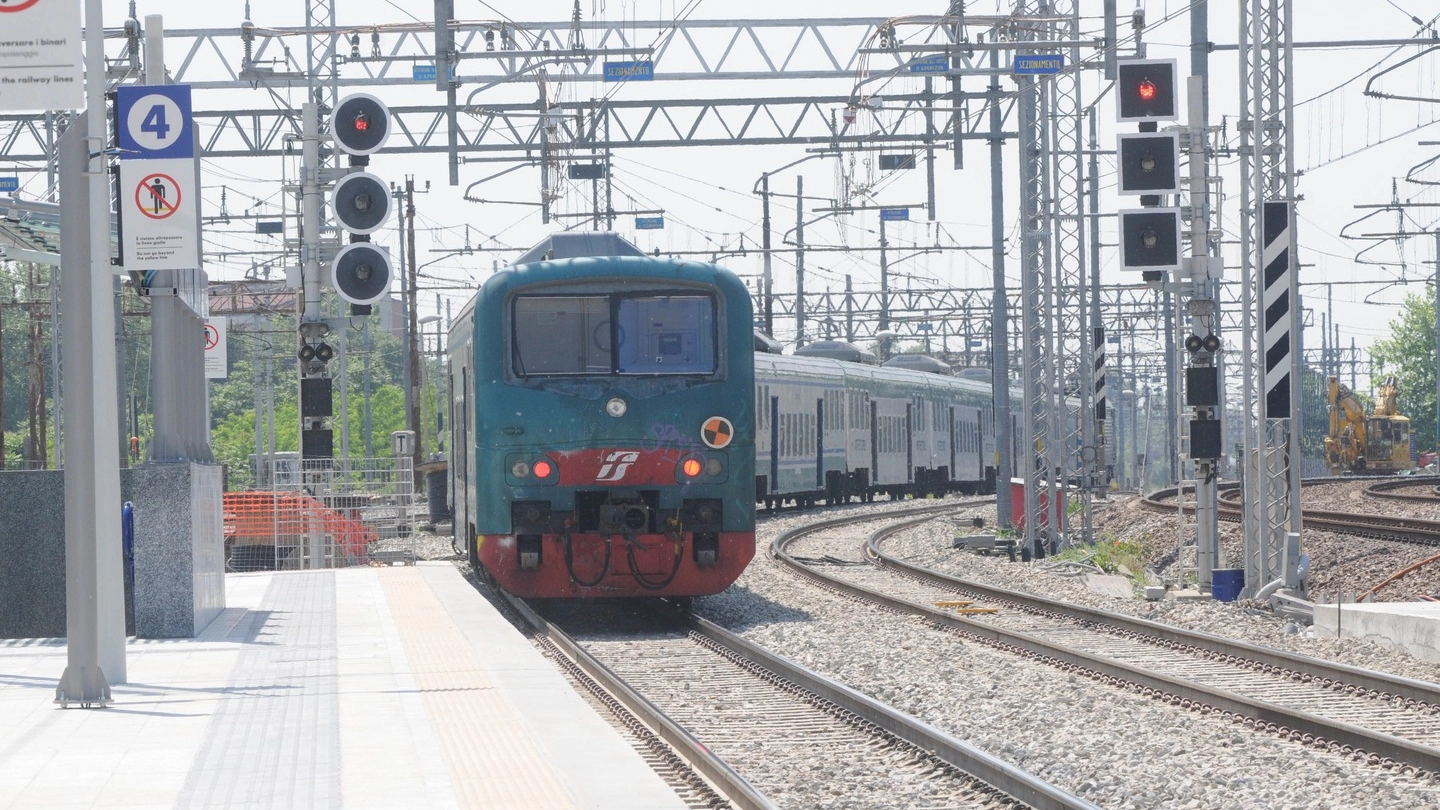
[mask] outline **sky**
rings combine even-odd
[[[1306,345],[1320,346],[1320,312],[1333,308],[1342,346],[1380,339],[1406,293],[1425,293],[1436,247],[1434,237],[1386,241],[1345,239],[1342,234],[1393,232],[1401,222],[1394,213],[1375,214],[1354,206],[1389,203],[1396,177],[1399,200],[1439,203],[1430,188],[1403,180],[1410,169],[1440,153],[1421,141],[1440,141],[1440,103],[1365,98],[1368,78],[1392,66],[1376,86],[1394,95],[1440,98],[1440,50],[1403,65],[1419,47],[1304,48],[1295,52],[1295,165],[1301,170],[1298,232],[1306,306],[1317,308]],[[759,242],[761,204],[751,190],[761,176],[807,156],[804,146],[622,150],[614,155],[615,209],[663,209],[665,231],[635,231],[632,216],[621,216],[616,229],[648,250],[720,251]],[[462,304],[492,270],[573,218],[544,225],[536,205],[467,202],[464,190],[499,169],[495,163],[463,164],[459,187],[450,187],[444,162],[431,156],[379,154],[369,170],[397,183],[409,174],[426,193],[416,195],[419,256],[423,267],[421,315]],[[988,165],[979,146],[967,152],[966,170],[952,171],[948,154],[939,156],[937,222],[925,222],[922,209],[913,209],[910,223],[891,223],[888,237],[902,259],[892,268],[896,284],[989,287],[989,250],[914,253],[922,244],[986,245],[990,238]],[[609,20],[875,16],[878,7],[891,16],[942,14],[946,0],[756,2],[746,0],[581,0],[583,17]],[[1428,0],[1308,0],[1296,4],[1295,41],[1413,37],[1437,15]],[[819,157],[775,173],[771,189],[793,195],[796,176],[804,176],[808,220],[841,193],[842,179],[876,183],[873,195],[854,202],[892,206],[924,201],[924,171],[879,174],[860,160],[849,166]],[[204,213],[281,210],[281,180],[297,168],[276,159],[206,160],[203,165]],[[737,97],[768,95],[845,95],[854,82],[666,82],[622,86],[572,81],[560,91],[565,99]],[[162,14],[166,29],[237,27],[244,16],[244,0],[138,0],[135,15]],[[1146,41],[1150,57],[1176,57],[1189,72],[1190,6],[1179,0],[1146,0]],[[572,0],[455,0],[456,17],[465,20],[568,20]],[[211,278],[241,278],[268,246],[237,228],[216,227],[206,236]],[[847,273],[857,288],[879,286],[875,260],[823,252],[807,259],[807,289],[842,289]],[[1227,144],[1237,143],[1236,51],[1219,50],[1211,56],[1211,124],[1223,126]],[[430,16],[431,4],[383,0],[334,0],[341,26],[413,21]],[[825,217],[807,227],[807,243],[834,246],[874,246],[878,222],[867,216]],[[478,197],[524,203],[539,199],[538,170],[522,169],[476,187]],[[1238,238],[1239,178],[1234,156],[1222,159],[1221,226],[1228,244]],[[253,0],[250,17],[258,26],[277,27],[303,23],[303,3]],[[1010,285],[1018,286],[1014,142],[1006,151]],[[1236,43],[1238,2],[1211,3],[1210,39],[1220,45]],[[267,107],[304,100],[298,91],[246,91],[224,103]],[[554,207],[561,214],[583,213],[591,207],[588,183],[567,188]],[[1099,101],[1100,147],[1113,148],[1114,134],[1134,127],[1115,124],[1112,97]],[[1113,158],[1102,157],[1102,210],[1134,206],[1113,193]],[[495,88],[478,95],[479,102],[534,100],[534,85]],[[1402,224],[1408,233],[1435,228],[1440,209],[1419,207]],[[375,91],[392,104],[442,98],[426,84],[399,93]],[[776,293],[793,292],[793,257],[776,254]],[[1114,249],[1104,249],[1102,283],[1138,282],[1120,270]],[[774,199],[777,240],[794,225],[793,199]],[[1084,27],[1099,36],[1101,0],[1080,0]],[[125,0],[104,0],[106,26],[117,26],[130,11]],[[759,273],[759,258],[754,254],[721,260],[744,276]],[[917,91],[920,80],[906,77],[874,88],[876,95]],[[1009,5],[983,0],[965,3],[971,15],[1006,13]],[[1084,78],[1083,97],[1095,100],[1105,85],[1093,71]],[[374,240],[398,247],[394,220]],[[1239,274],[1234,246],[1227,248],[1230,279]],[[920,28],[899,27],[901,39],[919,35]],[[1113,245],[1114,220],[1108,220],[1104,242]],[[1440,169],[1419,174],[1440,182]],[[966,89],[980,90],[984,80],[972,79]]]

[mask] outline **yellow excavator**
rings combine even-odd
[[[1328,377],[1329,403],[1329,433],[1324,440],[1326,460],[1332,475],[1383,475],[1414,469],[1411,452],[1410,419],[1397,413],[1398,380],[1391,374],[1383,381],[1375,409],[1368,419],[1364,413],[1363,404],[1356,395],[1335,376]]]

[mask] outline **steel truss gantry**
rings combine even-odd
[[[1278,578],[1290,589],[1298,586],[1296,570],[1301,529],[1300,480],[1302,469],[1297,415],[1301,404],[1299,362],[1298,289],[1294,207],[1296,200],[1293,150],[1292,45],[1292,0],[1250,0],[1242,4],[1240,32],[1241,164],[1241,243],[1244,316],[1244,391],[1254,394],[1245,398],[1245,593],[1249,596]]]
[[[547,122],[559,128],[547,140],[589,149],[671,146],[793,144],[845,146],[920,145],[980,135],[978,119],[967,121],[965,106],[935,109],[943,94],[884,94],[886,116],[865,131],[835,119],[835,110],[852,104],[882,79],[904,74],[916,55],[905,48],[870,49],[887,21],[883,18],[650,22],[458,22],[454,24],[458,89],[467,93],[452,110],[441,93],[434,104],[392,104],[396,130],[384,152],[464,154],[509,159],[541,148]],[[433,63],[433,25],[334,26],[334,0],[308,0],[309,27],[268,29],[247,21],[234,29],[175,29],[165,32],[167,47],[184,54],[170,80],[201,90],[268,90],[277,107],[269,109],[234,104],[235,95],[197,93],[195,115],[205,157],[271,157],[288,155],[287,145],[301,135],[300,103],[288,103],[287,92],[308,88],[312,71],[326,91],[317,101],[323,109],[342,90],[431,87],[409,74],[412,65]],[[53,152],[55,135],[38,116],[0,115],[0,146],[11,162],[44,164]],[[791,82],[791,93],[737,98],[639,98],[672,81],[727,81],[783,80]],[[623,99],[605,98],[615,85],[600,83],[604,60],[617,54],[654,59],[655,79],[642,89],[632,82]],[[594,99],[555,102],[538,117],[538,103],[517,90],[537,83],[542,69],[549,79],[593,86]],[[106,31],[114,65],[133,62],[137,32],[123,27]],[[793,94],[793,80],[844,81],[854,86],[849,94]],[[910,36],[911,43],[948,43],[953,28],[937,16]],[[956,50],[951,72],[985,73],[966,51]],[[370,48],[336,52],[336,39],[373,37]],[[299,38],[308,44],[304,65],[287,43]],[[582,31],[584,47],[569,49],[571,28]],[[997,18],[969,17],[966,21],[980,24]]]

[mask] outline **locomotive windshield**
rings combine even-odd
[[[519,376],[582,375],[714,374],[717,370],[716,305],[711,297],[691,294],[669,295],[651,293],[638,295],[523,295],[515,297],[512,311],[514,372]]]

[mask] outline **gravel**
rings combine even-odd
[[[1395,808],[1440,807],[1440,787],[1433,779],[1405,776],[1297,745],[1215,716],[1186,711],[957,638],[914,619],[863,606],[803,582],[763,553],[778,532],[816,518],[811,514],[766,519],[761,522],[758,554],[734,588],[696,601],[696,611],[753,640],[876,697],[1107,808],[1316,807]],[[935,524],[904,541],[906,554],[944,558],[966,574],[1002,584],[1020,583],[1029,591],[1127,609],[1149,617],[1270,644],[1285,644],[1366,666],[1433,679],[1437,669],[1358,641],[1310,639],[1287,633],[1285,624],[1245,604],[1167,602],[1157,606],[1091,595],[1074,581],[1045,573],[1042,566],[949,552],[949,538],[970,514]],[[877,524],[828,533],[832,539],[806,546],[805,554],[830,553],[854,560],[859,543]],[[993,506],[973,513],[993,516]],[[877,510],[871,505],[842,511]]]

